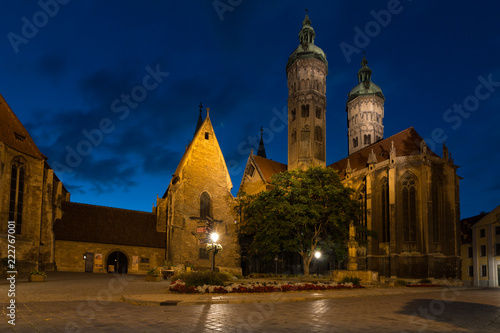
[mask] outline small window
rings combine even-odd
[[[251,177],[253,177],[255,171],[255,167],[251,164],[250,163],[248,170],[248,175]]]
[[[500,226],[496,226],[495,229],[495,233],[496,235],[500,235]]]
[[[472,258],[473,256],[473,249],[472,247],[468,247],[468,258]]]
[[[354,148],[358,146],[358,138],[356,137],[357,138],[353,138],[353,146]]]
[[[480,249],[480,253],[481,257],[487,256],[486,255],[486,247],[485,245],[481,245]]]
[[[316,118],[321,119],[321,109],[320,107],[316,107]]]
[[[199,248],[199,259],[209,259],[209,254],[207,250],[205,249],[207,248]]]
[[[290,120],[294,121],[296,118],[296,109],[293,109],[291,113],[291,117],[292,119]]]
[[[301,107],[302,113],[302,117],[305,118],[309,117],[309,105],[302,105]]]
[[[481,265],[481,277],[486,277],[487,275],[487,266],[485,265]]]
[[[473,277],[475,275],[473,274],[474,272],[473,266],[468,266],[468,275],[469,277]]]
[[[143,264],[148,264],[149,262],[149,258],[145,257],[141,257],[140,259],[140,263]]]
[[[495,254],[496,256],[500,256],[500,243],[497,243],[495,246]]]
[[[480,229],[480,237],[483,238],[485,237],[486,230],[483,228],[484,229]]]
[[[208,140],[209,138],[209,132],[205,132],[205,139]]]

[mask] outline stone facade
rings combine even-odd
[[[380,87],[371,81],[371,69],[367,66],[368,62],[364,56],[361,63],[362,67],[358,72],[358,85],[351,90],[348,95],[348,101],[346,106],[347,118],[348,142],[348,151],[350,155],[384,138],[384,132],[383,120],[384,116],[384,104],[385,98]]]
[[[376,271],[384,277],[421,278],[427,277],[440,278],[460,278],[459,205],[459,193],[458,186],[459,178],[456,174],[456,167],[450,157],[441,158],[428,149],[423,141],[413,128],[411,128],[363,149],[352,155],[329,166],[337,170],[347,186],[356,190],[355,197],[362,208],[361,222],[368,228],[377,232],[378,237],[369,237],[365,246],[358,247],[358,268]]]
[[[223,246],[223,250],[216,258],[216,266],[223,270],[240,271],[239,245],[237,239],[237,218],[235,209],[236,203],[231,193],[232,184],[227,167],[212,126],[209,116],[207,116],[196,132],[173,176],[165,195],[157,200],[157,228],[167,232],[167,260],[179,263],[190,261],[198,266],[210,267],[210,256],[206,253],[207,237],[209,233],[213,231],[218,233],[220,237],[218,243]]]
[[[290,57],[286,67],[288,86],[288,164],[291,169],[299,168],[304,169],[310,166],[326,166],[326,92],[326,79],[328,68],[326,57],[322,50],[314,44],[315,33],[311,26],[307,15],[299,34],[300,44]]]
[[[47,159],[38,149],[29,134],[0,94],[0,221],[0,257],[7,257],[7,249],[8,221],[16,221],[15,243],[16,251],[16,266],[18,270],[28,270],[37,267],[52,270],[55,263],[54,238],[52,230],[55,219],[61,217],[61,203],[69,198],[69,194],[47,163]]]
[[[57,267],[59,271],[80,272],[90,272],[86,266],[87,259],[86,255],[91,254],[94,256],[91,267],[93,273],[108,273],[109,265],[114,266],[114,258],[111,258],[112,254],[118,252],[124,254],[127,265],[127,274],[145,274],[150,270],[163,265],[165,248],[156,248],[109,244],[97,243],[56,240],[55,244],[55,248]],[[95,255],[101,255],[101,263],[95,259]],[[138,258],[137,267],[134,266],[134,257]]]

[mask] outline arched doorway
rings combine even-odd
[[[109,254],[107,260],[107,267],[109,273],[109,266],[114,266],[114,272],[120,273],[122,274],[126,274],[128,270],[128,260],[127,256],[123,253],[119,251],[116,251]]]

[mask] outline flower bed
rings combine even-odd
[[[350,289],[359,288],[364,288],[361,286],[357,286],[350,283],[341,284],[333,283],[298,283],[292,284],[288,283],[284,284],[274,283],[264,283],[248,284],[244,285],[235,283],[227,286],[209,286],[205,285],[196,287],[192,286],[190,287],[186,286],[184,282],[180,280],[176,280],[170,285],[169,290],[174,292],[194,294],[197,293],[255,293],[278,292],[298,291],[321,290]]]
[[[422,283],[416,283],[414,284],[407,284],[406,287],[440,287],[441,285],[434,284]]]

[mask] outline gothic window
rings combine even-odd
[[[382,242],[390,242],[390,224],[389,201],[389,189],[387,177],[383,177],[381,181],[381,199],[382,221]]]
[[[302,112],[302,117],[309,117],[309,105],[303,105],[301,106]]]
[[[417,219],[416,196],[416,179],[411,173],[407,172],[402,178],[401,182],[402,190],[402,197],[403,229],[403,241],[408,242],[416,242],[417,230]]]
[[[296,109],[293,109],[291,113],[292,119],[290,120],[294,121],[296,118]]]
[[[25,170],[26,168],[23,162],[19,158],[15,158],[12,164],[11,173],[10,200],[9,205],[9,221],[15,221],[16,229],[16,234],[22,234],[23,212],[23,206],[25,187],[24,188],[25,176]]]
[[[296,129],[293,129],[291,135],[291,143],[295,143],[297,138],[297,134]]]
[[[322,142],[323,142],[323,138],[322,131],[321,127],[317,126],[315,127],[315,131],[314,138],[315,136],[315,141]]]
[[[356,137],[357,138],[353,138],[353,146],[354,148],[358,146],[358,138]]]
[[[365,184],[361,185],[358,191],[357,197],[358,203],[359,201],[360,210],[359,221],[362,226],[367,227],[367,218],[366,191]],[[358,235],[361,241],[362,242],[366,242],[367,238],[365,234],[361,231]]]
[[[316,118],[321,119],[321,109],[320,107],[316,107]]]
[[[431,189],[432,197],[432,225],[433,241],[437,244],[440,240],[440,226],[442,222],[443,218],[443,211],[442,204],[443,206],[442,191],[442,183],[438,177],[433,177]]]
[[[364,142],[365,146],[367,144],[371,144],[371,134],[367,134],[369,135],[364,135]]]
[[[211,217],[211,201],[210,196],[207,192],[203,192],[200,197],[200,218],[205,219],[208,217]]]

